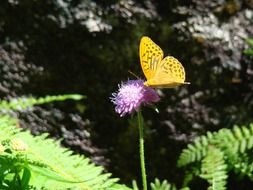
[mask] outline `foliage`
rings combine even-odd
[[[233,129],[222,129],[217,132],[209,132],[204,136],[199,137],[195,139],[193,143],[189,144],[186,149],[183,150],[178,160],[178,167],[188,166],[192,166],[195,170],[191,169],[186,176],[189,176],[189,173],[196,175],[208,181],[209,185],[209,189],[216,190],[222,190],[226,189],[226,185],[228,176],[228,172],[233,171],[241,176],[246,176],[252,180],[253,170],[252,163],[253,157],[251,153],[253,148],[253,125],[239,127],[237,126],[233,127]],[[185,185],[190,182],[194,178],[190,178]],[[196,163],[202,163],[199,165]]]
[[[173,184],[168,183],[168,181],[167,180],[163,180],[162,182],[158,179],[156,177],[155,181],[150,183],[150,186],[151,190],[177,190],[176,186]],[[136,181],[133,181],[133,190],[139,190],[138,185],[137,187]]]
[[[177,188],[175,186],[168,183],[167,180],[163,180],[161,183],[160,180],[156,178],[154,182],[150,184],[151,188],[151,190],[176,190]]]
[[[117,82],[129,77],[127,70],[131,70],[139,76],[141,72],[138,55],[138,48],[139,40],[142,35],[147,35],[153,38],[164,51],[166,55],[170,54],[179,59],[185,67],[187,80],[191,85],[174,89],[161,91],[164,96],[163,100],[158,106],[160,110],[159,115],[144,111],[151,131],[147,137],[147,147],[151,147],[149,173],[148,177],[152,179],[157,175],[175,181],[179,180],[175,173],[175,161],[181,148],[194,137],[208,130],[217,130],[223,127],[229,127],[235,124],[245,124],[252,122],[253,102],[252,70],[253,62],[246,56],[241,54],[245,47],[244,40],[252,35],[252,1],[229,0],[225,1],[201,0],[182,1],[174,0],[118,0],[100,1],[82,0],[78,1],[70,0],[38,0],[34,1],[24,0],[2,0],[0,4],[0,47],[5,50],[0,53],[0,66],[1,70],[0,81],[0,90],[1,98],[13,95],[31,94],[36,95],[75,92],[85,93],[89,98],[86,105],[87,111],[79,116],[92,123],[93,143],[107,151],[100,153],[98,162],[108,164],[109,170],[129,183],[136,174],[134,164],[139,162],[134,156],[130,168],[128,163],[128,155],[136,151],[132,143],[136,138],[129,133],[128,121],[118,119],[107,97],[117,88]],[[30,118],[38,116],[42,121],[40,127],[49,128],[46,124],[42,126],[48,119],[46,115],[37,113],[26,116]],[[31,74],[31,64],[42,68],[40,74]],[[67,145],[75,148],[77,139],[73,138]],[[65,125],[56,119],[55,126]],[[122,136],[129,134],[129,138],[123,142]],[[56,131],[51,136],[61,136]],[[12,51],[16,45],[19,51]],[[10,55],[5,59],[1,59],[6,54]],[[65,114],[69,111],[66,105]],[[72,125],[69,131],[74,132]],[[80,137],[81,141],[87,137]]]
[[[253,39],[247,39],[246,41],[249,46],[249,49],[248,49],[243,52],[247,55],[253,55]]]
[[[209,190],[225,190],[226,188],[226,184],[227,174],[226,167],[227,167],[225,163],[224,158],[223,152],[222,152],[218,149],[217,148],[209,147],[208,150],[206,157],[202,160],[201,171],[200,177],[207,180],[210,185],[208,189]]]
[[[24,131],[18,127],[18,121],[11,117],[2,113],[0,116],[0,172],[0,188],[3,189],[53,189],[107,189],[130,189],[125,186],[115,183],[119,180],[115,178],[110,178],[111,174],[103,172],[103,168],[92,164],[89,159],[79,155],[74,155],[74,153],[68,149],[60,147],[60,142],[48,138],[47,134],[34,137],[28,131]],[[3,112],[14,110],[20,110],[28,108],[35,105],[38,105],[55,101],[63,101],[68,99],[79,100],[85,97],[77,94],[68,95],[49,96],[38,98],[19,98],[0,102],[0,110]]]
[[[115,183],[119,180],[118,179],[110,178],[111,174],[107,173],[103,173],[103,168],[96,166],[90,162],[90,160],[82,156],[74,155],[73,152],[65,148],[60,147],[59,141],[55,141],[47,138],[47,134],[34,137],[28,132],[17,128],[17,121],[9,116],[0,116],[0,125],[1,129],[0,132],[1,152],[0,156],[1,168],[1,183],[0,185],[1,189],[26,189],[29,185],[37,188],[56,189],[65,189],[69,188],[82,189],[116,189],[119,187],[126,190],[128,188]]]
[[[80,100],[84,98],[85,98],[85,96],[77,94],[67,94],[69,95],[64,95],[48,96],[37,98],[32,97],[16,98],[9,100],[11,101],[1,100],[0,103],[0,110],[3,111],[8,111],[13,110],[11,111],[17,110],[21,110],[26,109],[35,105],[39,105],[57,101],[64,101],[68,99],[76,100]]]

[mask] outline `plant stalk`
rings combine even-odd
[[[141,170],[142,178],[143,190],[147,190],[147,184],[146,173],[145,164],[144,147],[144,132],[143,119],[142,115],[141,110],[138,110],[137,113],[138,122],[139,134],[139,138],[140,158]]]

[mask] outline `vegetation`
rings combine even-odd
[[[103,172],[103,168],[92,164],[90,160],[84,156],[74,155],[73,151],[60,147],[60,142],[48,138],[47,133],[36,137],[31,135],[29,131],[24,131],[18,127],[18,120],[7,115],[0,115],[0,143],[1,141],[0,147],[1,151],[0,156],[0,172],[1,189],[39,189],[68,189],[66,188],[77,189],[128,189],[127,187],[116,183],[119,180],[115,178],[109,178],[111,174]],[[19,99],[8,101],[2,101],[0,104],[0,109],[2,110],[13,109],[11,110],[22,109],[35,105],[56,101],[62,101],[69,99],[79,100],[84,97],[80,95],[62,95],[60,96],[47,96],[44,98],[35,98]]]
[[[79,188],[81,184],[89,189],[99,186],[103,188],[126,189],[131,186],[133,179],[137,180],[133,188],[141,189],[137,140],[138,130],[135,116],[121,118],[114,112],[114,108],[109,98],[116,89],[118,84],[127,79],[136,79],[127,71],[131,71],[143,79],[138,52],[139,41],[142,36],[149,36],[164,50],[164,54],[176,57],[186,69],[186,80],[192,84],[176,88],[157,91],[162,100],[155,105],[159,110],[159,114],[148,108],[142,109],[144,130],[147,179],[148,189],[190,190],[205,189],[252,190],[252,154],[253,72],[253,20],[252,1],[232,0],[217,1],[207,0],[180,1],[176,0],[113,0],[108,1],[88,0],[35,0],[2,0],[0,4],[0,99],[0,127],[2,152],[0,160],[2,188],[11,189],[19,188],[42,189],[54,184],[60,187]],[[54,161],[53,153],[48,157],[44,151],[49,148],[55,150],[60,159],[64,159],[61,163],[70,162],[64,167]],[[23,142],[28,147],[28,151],[12,149],[13,142]],[[95,172],[91,180],[82,169],[88,167]],[[44,179],[49,182],[43,188],[40,181],[36,181],[32,176]],[[75,159],[85,163],[74,171]],[[63,103],[51,103],[68,99],[79,100],[83,101],[67,101]],[[34,137],[22,128],[31,130],[38,137]],[[36,152],[43,160],[31,154],[30,149]],[[61,96],[44,96],[55,94],[68,94]],[[65,176],[66,172],[78,176]],[[62,173],[54,168],[62,168]],[[85,94],[85,97],[73,93]],[[69,148],[60,148],[60,144]]]
[[[240,177],[247,177],[252,180],[252,159],[253,137],[253,125],[240,127],[236,126],[232,129],[222,129],[217,132],[212,133],[208,132],[207,135],[196,138],[193,143],[188,145],[186,149],[183,150],[179,158],[178,163],[179,167],[191,166],[186,176],[187,182],[183,185],[187,185],[190,181],[187,176],[191,174],[191,178],[198,176],[208,181],[209,185],[209,189],[214,189],[221,190],[226,189],[228,174],[232,172],[236,173]]]

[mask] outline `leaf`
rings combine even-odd
[[[209,185],[208,190],[225,190],[226,188],[227,171],[226,169],[227,167],[224,160],[224,156],[223,152],[216,148],[210,146],[208,150],[208,152],[206,156],[202,161],[201,172],[200,177],[207,180],[210,186]]]
[[[59,101],[64,101],[69,99],[74,100],[80,100],[86,98],[85,96],[77,94],[69,94],[65,95],[49,96],[48,96],[36,98],[32,97],[26,97],[13,99],[9,101],[5,101],[5,100],[0,101],[0,110],[4,111],[17,110],[21,110],[26,109],[35,105],[39,105],[52,102]]]
[[[22,189],[27,189],[27,187],[28,187],[31,176],[31,173],[29,169],[25,167],[23,171],[23,173],[21,181],[21,185]]]
[[[13,161],[18,161],[20,166],[24,165],[31,172],[25,171],[22,176],[23,184],[27,183],[29,175],[32,175],[29,181],[29,185],[38,188],[55,189],[53,190],[62,189],[67,189],[67,188],[79,190],[98,189],[106,189],[120,187],[127,189],[127,187],[123,185],[117,184],[118,179],[114,178],[110,178],[111,174],[109,173],[104,173],[103,167],[96,166],[86,157],[79,155],[74,155],[73,152],[66,148],[62,148],[59,141],[57,141],[47,138],[47,134],[34,137],[27,131],[21,131],[21,129],[16,127],[16,120],[8,116],[0,116],[0,143],[8,139],[14,139],[18,138],[28,145],[28,149],[17,155],[8,155],[2,154],[1,157],[6,157],[8,161],[12,156]],[[13,166],[7,165],[5,167],[11,167]],[[21,154],[25,156],[17,156]]]
[[[168,182],[167,180],[163,180],[162,182],[158,179],[156,178],[154,182],[150,184],[151,188],[151,190],[176,190],[176,186],[172,184],[168,183]]]

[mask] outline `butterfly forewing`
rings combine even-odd
[[[146,37],[142,37],[139,50],[141,66],[145,76],[147,79],[148,80],[154,77],[157,72],[157,69],[160,67],[161,61],[163,57],[163,52],[159,46],[153,42],[150,38]]]
[[[171,56],[166,56],[161,62],[153,78],[152,79],[147,81],[147,83],[149,86],[158,87],[173,87],[178,86],[185,83],[185,72],[183,67],[179,61],[175,58]]]

